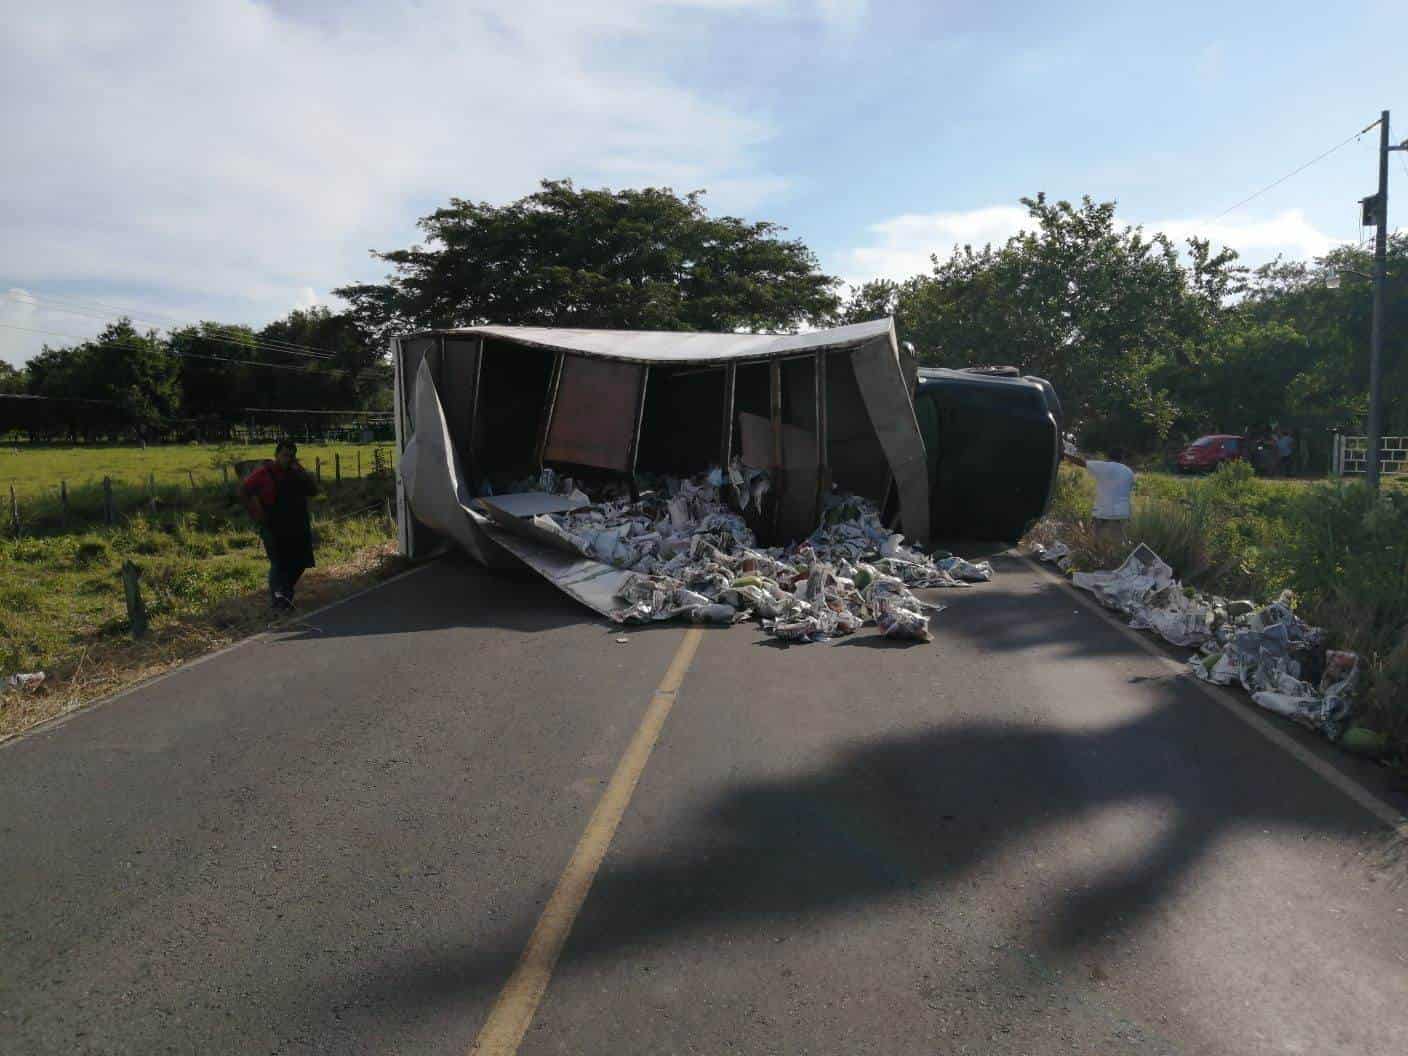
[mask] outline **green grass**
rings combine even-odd
[[[1074,548],[1073,569],[1115,568],[1135,544],[1146,543],[1164,558],[1187,585],[1229,596],[1264,601],[1290,589],[1303,616],[1329,631],[1334,646],[1352,649],[1363,658],[1369,676],[1364,689],[1364,721],[1391,736],[1408,768],[1408,480],[1388,480],[1378,500],[1359,482],[1307,482],[1256,478],[1246,466],[1230,466],[1202,479],[1143,472],[1137,478],[1127,544],[1115,545],[1096,540],[1090,525],[1095,489],[1088,473],[1063,465],[1050,514],[1033,535],[1039,539],[1061,538]]]
[[[0,496],[8,502],[8,488],[12,484],[21,503],[32,498],[56,498],[61,481],[66,481],[70,490],[99,486],[105,476],[136,491],[145,491],[149,475],[154,475],[158,487],[189,488],[191,475],[198,484],[214,484],[222,481],[221,462],[272,457],[272,443],[253,445],[170,444],[142,447],[131,445],[12,444],[0,447]],[[359,453],[363,475],[372,473],[374,449],[380,448],[388,459],[393,456],[394,444],[383,442],[371,444],[299,444],[299,459],[311,472],[321,458],[324,482],[334,479],[334,456],[340,454],[344,479],[356,476]]]
[[[265,589],[267,562],[260,541],[230,489],[213,482],[191,487],[159,487],[155,510],[143,488],[115,488],[121,512],[116,526],[103,524],[100,487],[72,487],[68,530],[63,529],[56,500],[32,495],[22,507],[22,534],[13,538],[7,522],[0,526],[0,678],[15,672],[45,671],[50,678],[40,693],[0,693],[0,738],[120,685],[265,627],[269,619]],[[392,487],[388,477],[332,482],[325,473],[324,491],[310,502],[318,566],[300,584],[300,601],[311,607],[399,568],[391,543],[393,528],[384,511]],[[142,642],[132,641],[121,583],[120,568],[128,558],[138,565],[151,632]],[[102,453],[65,450],[31,453],[48,468],[59,454],[77,465]],[[105,449],[131,462],[140,449]],[[170,448],[148,451],[165,454],[168,466],[175,464]],[[30,480],[42,476],[42,470],[24,469]],[[363,467],[370,469],[370,457],[364,448]]]

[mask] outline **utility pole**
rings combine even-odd
[[[1391,151],[1408,149],[1408,141],[1398,146],[1389,146],[1390,112],[1384,109],[1380,119],[1379,182],[1373,208],[1376,231],[1374,256],[1370,364],[1370,397],[1366,459],[1366,481],[1371,490],[1378,491],[1380,484],[1380,450],[1382,442],[1382,371],[1381,367],[1387,242],[1388,156]]]

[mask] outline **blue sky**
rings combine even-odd
[[[1222,219],[1218,213],[1369,124],[1384,107],[1397,111],[1395,142],[1408,138],[1408,66],[1391,58],[1408,37],[1408,6],[1400,3],[968,4],[906,0],[514,0],[421,0],[417,4],[140,0],[121,5],[59,0],[41,5],[7,4],[0,65],[7,161],[0,174],[0,356],[18,363],[48,342],[94,333],[113,305],[159,323],[205,318],[261,324],[297,306],[331,302],[331,287],[382,273],[366,251],[410,244],[416,218],[452,195],[503,202],[530,192],[539,178],[569,176],[586,185],[706,187],[714,209],[782,222],[817,251],[826,270],[850,280],[911,274],[959,242],[1001,240],[1022,225],[1021,195],[1118,199],[1121,218],[1175,235],[1206,234],[1257,264],[1278,254],[1305,258],[1359,237],[1356,199],[1375,189],[1375,131]],[[1392,158],[1391,216],[1408,221],[1408,164]]]

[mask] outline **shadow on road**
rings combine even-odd
[[[455,551],[399,582],[388,585],[359,603],[292,622],[283,640],[407,633],[454,628],[486,628],[530,633],[597,624],[604,633],[635,634],[673,627],[677,632],[679,625],[662,624],[620,628],[569,597],[531,571],[488,570]]]
[[[747,934],[759,926],[808,928],[837,911],[918,891],[942,890],[962,882],[998,853],[1107,807],[1148,807],[1167,819],[1145,853],[1048,901],[1038,941],[1054,955],[1077,954],[1097,944],[1112,928],[1135,929],[1180,886],[1191,867],[1220,839],[1246,829],[1285,829],[1353,836],[1364,834],[1365,820],[1353,805],[1313,782],[1277,782],[1287,762],[1253,738],[1212,738],[1189,745],[1186,686],[1151,684],[1143,688],[1151,709],[1121,724],[1086,732],[978,722],[951,729],[855,744],[840,751],[828,767],[806,776],[743,785],[704,806],[657,855],[607,861],[562,953],[559,972],[642,943],[699,932]],[[386,965],[339,996],[348,1003],[390,1008],[412,1015],[504,984],[536,919],[526,916],[504,926],[494,941],[450,954]]]

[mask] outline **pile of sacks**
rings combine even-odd
[[[1353,652],[1325,650],[1323,631],[1308,625],[1294,613],[1288,592],[1269,605],[1259,607],[1248,601],[1235,601],[1187,590],[1174,578],[1172,570],[1147,545],[1140,544],[1117,570],[1074,574],[1071,583],[1094,594],[1102,604],[1130,617],[1130,627],[1154,631],[1171,644],[1198,648],[1199,653],[1189,661],[1194,676],[1217,685],[1241,684],[1259,706],[1300,722],[1333,741],[1339,741],[1351,721],[1354,689],[1359,675],[1359,659]],[[1070,551],[1063,543],[1036,548],[1037,559],[1068,568]]]
[[[700,623],[730,623],[756,616],[770,635],[793,642],[816,641],[852,633],[873,621],[886,636],[930,641],[929,620],[941,607],[922,601],[911,592],[918,587],[959,587],[992,579],[989,563],[971,563],[950,555],[927,555],[904,545],[903,536],[887,531],[873,502],[854,496],[833,496],[818,528],[806,541],[784,548],[760,548],[740,511],[761,503],[769,487],[767,472],[736,464],[690,480],[667,479],[664,488],[634,501],[623,497],[565,513],[534,517],[535,524],[584,556],[633,572],[616,595],[622,606],[611,615],[621,622],[643,622],[685,617]]]

